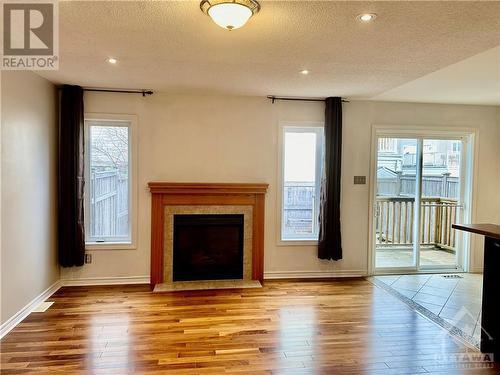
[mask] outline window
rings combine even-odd
[[[322,127],[301,127],[285,126],[283,130],[282,181],[281,241],[318,240],[320,182],[322,174],[324,136]]]
[[[131,139],[132,122],[121,120],[101,120],[87,119],[85,123],[86,127],[86,167],[85,202],[86,240],[87,244],[104,244],[108,243],[132,244],[132,199],[131,168],[132,164]]]

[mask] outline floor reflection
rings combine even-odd
[[[122,369],[124,374],[128,370],[133,370],[134,359],[131,346],[130,323],[130,317],[128,313],[120,314],[98,314],[91,317],[90,325],[91,333],[91,341],[93,346],[100,351],[100,355],[90,361],[89,369],[96,370],[104,370],[108,368],[118,369]]]
[[[283,354],[282,363],[283,370],[289,367],[296,367],[297,362],[302,362],[305,367],[311,367],[313,360],[313,356],[316,352],[315,341],[315,337],[318,333],[318,323],[314,306],[288,306],[280,309],[279,314],[279,336],[280,350]]]

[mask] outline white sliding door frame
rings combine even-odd
[[[471,264],[471,242],[469,236],[461,234],[457,236],[457,263],[461,269],[453,268],[420,267],[420,260],[420,208],[422,183],[423,159],[423,141],[429,139],[462,140],[460,179],[460,204],[464,206],[461,210],[461,222],[470,222],[475,216],[475,192],[476,170],[475,165],[477,158],[477,130],[472,128],[455,128],[432,126],[384,125],[372,125],[370,177],[370,202],[369,207],[368,274],[413,273],[435,273],[469,271]],[[375,260],[376,256],[375,226],[374,222],[376,195],[378,144],[378,138],[394,138],[417,139],[417,161],[415,201],[415,217],[418,218],[414,222],[415,243],[413,245],[414,253],[413,266],[409,267],[387,268],[376,268]]]

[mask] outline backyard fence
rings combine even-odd
[[[451,177],[447,172],[439,176],[422,176],[422,195],[426,197],[444,197],[454,199],[458,199],[460,194],[459,187],[459,177]],[[377,178],[377,194],[381,196],[398,196],[400,195],[407,196],[415,194],[415,176],[397,173],[397,176],[392,178]]]
[[[119,169],[109,171],[97,172],[91,172],[91,187],[92,195],[90,211],[92,216],[91,225],[91,237],[98,238],[103,238],[127,236],[129,224],[128,213],[128,177],[120,175]]]
[[[315,184],[312,182],[287,182],[284,187],[283,214],[284,232],[288,234],[310,234],[313,230],[313,219],[318,221],[318,213],[315,211],[314,206]]]

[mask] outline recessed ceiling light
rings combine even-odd
[[[116,64],[118,62],[116,58],[109,57],[107,61],[111,64]]]
[[[377,17],[378,16],[374,13],[364,13],[366,14],[361,14],[357,16],[357,19],[362,22],[367,23],[372,21],[376,19]]]
[[[308,75],[309,74],[309,70],[305,69],[303,70],[302,70],[299,72],[303,75]]]

